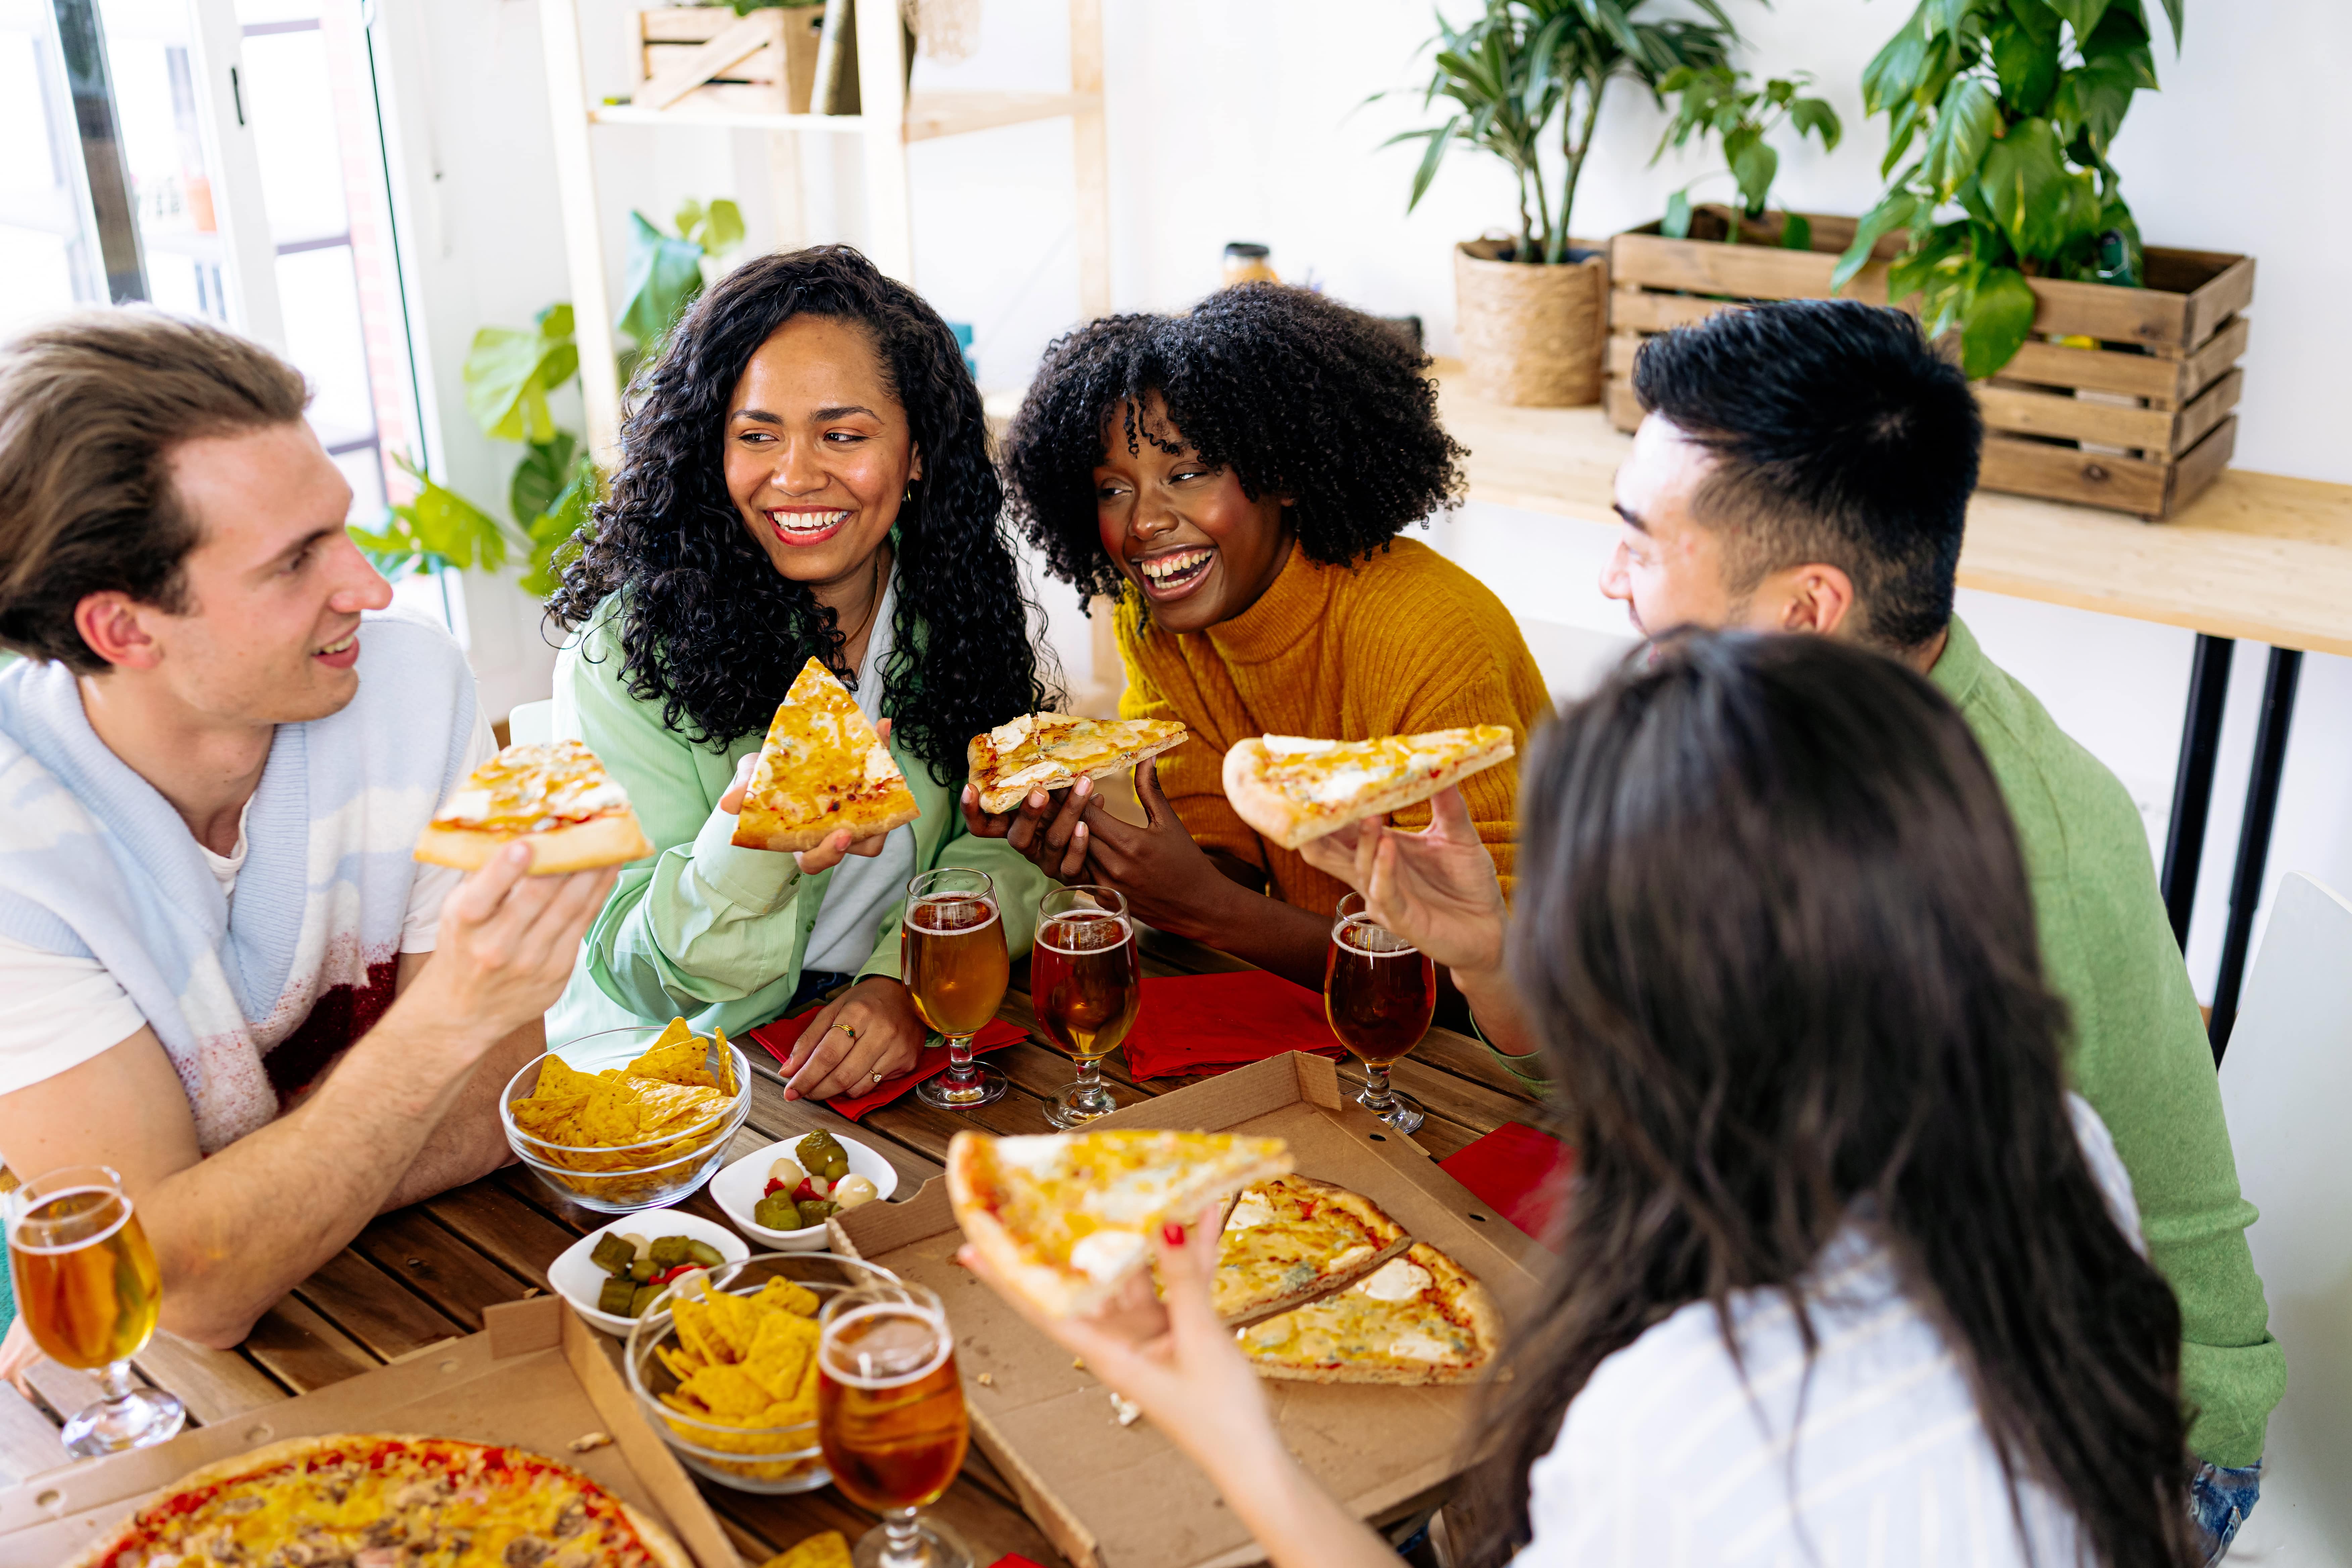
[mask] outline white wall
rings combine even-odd
[[[1416,215],[1402,211],[1417,147],[1380,148],[1389,134],[1428,121],[1410,91],[1367,104],[1369,94],[1408,86],[1431,14],[1426,0],[1108,0],[1106,7],[1115,306],[1122,310],[1177,308],[1213,286],[1225,240],[1265,240],[1282,273],[1380,312],[1422,314],[1438,353],[1453,348],[1450,243],[1510,221],[1510,184],[1500,168],[1457,153]],[[2352,252],[2352,208],[2321,198],[2311,174],[2352,140],[2352,92],[2277,87],[2274,61],[2352,62],[2352,12],[2325,0],[2229,7],[2192,5],[2185,55],[2158,46],[2163,92],[2139,96],[2115,154],[2150,242],[2249,252],[2262,260],[2237,460],[2249,468],[2352,483],[2337,368],[2352,341],[2352,293],[2333,286],[2336,259]],[[400,147],[449,469],[471,493],[497,494],[511,451],[479,439],[463,416],[457,366],[476,324],[515,323],[565,290],[531,0],[415,0],[391,8]],[[1066,125],[1049,121],[918,145],[911,152],[918,283],[948,317],[975,322],[983,385],[1016,387],[1076,310]],[[2188,633],[1975,593],[1961,606],[1985,642],[2130,788],[2161,848],[2192,638]],[[1763,74],[1809,70],[1847,123],[1839,153],[1784,147],[1779,197],[1801,210],[1855,213],[1874,199],[1884,125],[1861,116],[1859,71],[1909,10],[1897,0],[1728,0],[1754,43],[1744,62]],[[1593,590],[1600,535],[1572,523],[1473,504],[1433,537],[1491,582],[1522,619],[1556,691],[1580,689],[1626,641],[1622,616]],[[612,285],[617,297],[626,207],[664,219],[682,195],[738,197],[761,246],[771,236],[762,140],[722,132],[602,130],[595,133]],[[2352,669],[2341,658],[2309,657],[2271,862],[2352,889],[2352,840],[2341,805],[2352,784]],[[1595,237],[1655,217],[1667,192],[1714,164],[1648,165],[1661,117],[1638,89],[1614,89],[1577,205],[1576,233]],[[1065,0],[985,0],[981,48],[968,62],[918,64],[917,88],[1056,87],[1067,79]],[[2203,988],[2217,959],[2264,659],[2259,647],[2239,650],[2190,961]],[[547,659],[531,610],[508,586],[468,584],[478,665],[495,710],[543,689]],[[805,154],[816,237],[857,238],[855,152],[840,147]],[[592,95],[628,89],[621,0],[583,0]],[[1067,595],[1055,595],[1055,640],[1074,676],[1087,674],[1087,640]]]

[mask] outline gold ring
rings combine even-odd
[[[857,1037],[857,1032],[854,1027],[844,1023],[837,1023],[830,1027],[845,1033],[855,1042]]]

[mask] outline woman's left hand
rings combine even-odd
[[[1195,941],[1213,941],[1223,923],[1220,913],[1241,891],[1192,837],[1160,789],[1155,759],[1143,762],[1134,769],[1135,792],[1148,820],[1140,827],[1113,816],[1096,795],[1085,813],[1088,847],[1083,879],[1114,886],[1128,898],[1132,916],[1157,929]]]
[[[887,835],[877,834],[854,840],[847,827],[836,830],[817,847],[793,854],[803,875],[814,876],[835,866],[846,856],[878,857],[887,841]],[[720,811],[740,815],[744,794],[760,753],[755,752],[741,759],[734,780],[717,804]],[[886,717],[875,726],[881,741],[887,745],[894,721]]]
[[[817,1014],[794,1045],[784,1066],[786,1099],[824,1100],[871,1090],[877,1084],[913,1068],[927,1033],[905,984],[895,979],[875,975],[855,984]]]

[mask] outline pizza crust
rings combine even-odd
[[[945,1166],[951,1206],[968,1241],[1008,1286],[1045,1314],[1057,1318],[1091,1315],[1108,1303],[1133,1274],[1150,1266],[1148,1252],[1132,1268],[1108,1279],[1096,1279],[1034,1260],[989,1205],[987,1194],[995,1186],[992,1140],[985,1135],[959,1131],[951,1141]],[[1197,1180],[1191,1188],[1171,1194],[1158,1212],[1171,1215],[1196,1213],[1223,1195],[1289,1170],[1290,1158],[1286,1151],[1240,1168],[1219,1171]]]
[[[1002,756],[990,734],[973,737],[968,745],[968,773],[982,810],[992,815],[1005,813],[1020,804],[1033,790],[1043,789],[1050,793],[1075,786],[1080,778],[1099,779],[1117,774],[1180,745],[1190,737],[1182,725],[1174,724],[1174,732],[1156,741],[1121,746],[1114,758],[1086,769],[1061,768],[1056,778],[1029,780],[1010,787],[990,787],[983,780],[1003,775]],[[1031,715],[1011,722],[1018,724],[1064,715]]]
[[[793,826],[784,817],[747,797],[730,842],[737,847],[793,853],[816,848],[839,829],[849,828],[853,843],[882,835],[919,817],[919,807],[910,804],[877,813],[862,802],[839,811],[822,824]]]
[[[1414,771],[1365,794],[1343,807],[1313,810],[1268,781],[1268,772],[1277,762],[1261,736],[1240,740],[1227,751],[1223,766],[1223,783],[1228,801],[1246,824],[1279,847],[1293,850],[1349,825],[1419,804],[1458,782],[1515,755],[1515,747],[1507,735],[1499,743],[1469,749],[1436,771]]]
[[[532,848],[530,875],[556,875],[621,864],[654,854],[654,850],[632,808],[623,808],[620,812],[541,832],[523,832],[430,825],[421,836],[413,856],[416,861],[471,871],[481,868],[507,844],[522,841]]]
[[[499,1447],[419,1434],[344,1433],[285,1439],[200,1467],[147,1498],[113,1529],[65,1565],[68,1568],[97,1568],[132,1542],[139,1517],[171,1498],[236,1481],[259,1472],[294,1466],[314,1453],[396,1443],[418,1447],[436,1445],[466,1449]],[[693,1559],[667,1529],[639,1509],[598,1486],[611,1497],[659,1568],[698,1568]],[[537,1455],[585,1487],[597,1485],[565,1464]]]

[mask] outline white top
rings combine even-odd
[[[1809,1370],[1792,1312],[1777,1293],[1748,1290],[1732,1300],[1747,1369],[1732,1362],[1710,1303],[1687,1305],[1601,1363],[1567,1412],[1552,1449],[1530,1468],[1530,1539],[1513,1568],[1721,1568],[1817,1563],[1853,1568],[2008,1568],[2076,1562],[2077,1528],[2071,1512],[2038,1485],[2019,1487],[2032,1556],[2020,1537],[1998,1460],[1982,1426],[1961,1365],[1935,1326],[1899,1289],[1886,1249],[1856,1224],[1824,1252],[1809,1298],[1819,1345]],[[2121,1228],[2140,1246],[2131,1185],[2105,1127],[2086,1101],[2069,1096],[2078,1134]]]
[[[97,959],[54,953],[0,937],[0,1093],[10,1092],[58,1075],[129,1038],[145,1025],[145,1017]],[[452,868],[419,864],[414,878],[399,951],[427,953],[436,947],[441,903],[465,874]],[[225,895],[231,898],[249,848],[245,832],[250,800],[240,816],[236,842],[226,858],[198,846]],[[478,705],[466,765],[469,770],[491,755],[496,747],[486,719]]]
[[[873,957],[882,912],[903,897],[915,871],[914,826],[908,823],[888,831],[878,856],[845,856],[833,871],[806,945],[801,972],[830,972],[855,974]],[[880,721],[884,679],[893,646],[894,571],[877,604],[854,698],[869,724]]]

